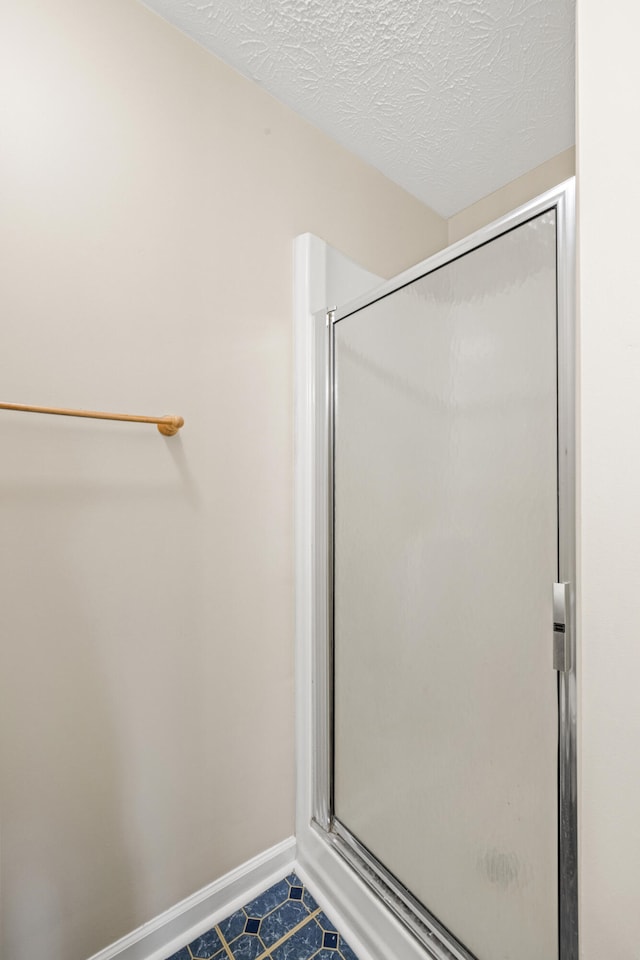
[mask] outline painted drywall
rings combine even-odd
[[[530,172],[514,180],[451,217],[448,222],[448,242],[452,243],[467,236],[479,228],[483,227],[573,176],[575,172],[575,148],[570,148],[530,171]]]
[[[640,454],[637,441],[640,415],[640,325],[638,314],[640,287],[636,231],[640,213],[640,184],[637,176],[640,136],[637,125],[627,121],[635,114],[640,71],[637,53],[640,9],[628,0],[619,5],[615,19],[607,15],[597,0],[580,0],[578,7],[578,229],[580,313],[581,509],[581,848],[580,855],[582,960],[633,960],[640,956],[640,912],[638,908],[638,868],[640,861],[640,709],[638,691],[640,668],[640,508]]]
[[[136,412],[182,414],[187,422],[180,436],[165,440],[151,427],[1,414],[0,729],[2,891],[1,956],[13,959],[81,960],[293,832],[293,518],[292,240],[305,229],[316,232],[379,275],[390,276],[446,244],[446,222],[134,0],[27,0],[2,7],[3,150],[1,154],[2,308],[0,378],[5,400]]]

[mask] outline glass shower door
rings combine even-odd
[[[552,585],[558,578],[558,463],[556,213],[553,208],[334,323],[333,626],[333,814],[335,826],[351,836],[456,939],[463,955],[485,960],[554,960],[558,955],[558,680],[551,664]]]

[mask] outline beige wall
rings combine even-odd
[[[574,175],[575,171],[575,148],[571,148],[546,162],[451,217],[448,222],[448,242],[452,243],[499,218]]]
[[[2,263],[1,390],[8,400],[185,416],[181,437],[165,440],[152,428],[3,414],[0,423],[1,634],[0,699],[2,890],[1,956],[7,960],[81,960],[293,831],[292,547],[292,239],[306,230],[320,235],[378,274],[391,275],[446,244],[446,224],[412,198],[132,0],[22,0],[2,8]]]
[[[638,443],[640,416],[640,273],[638,266],[637,222],[640,217],[640,183],[638,177],[640,138],[635,118],[640,77],[637,50],[640,8],[629,0],[619,5],[614,18],[595,0],[580,0],[578,7],[578,198],[581,394],[582,645],[581,806],[581,912],[583,960],[630,960],[640,955],[639,869],[640,865],[640,595],[640,447]]]

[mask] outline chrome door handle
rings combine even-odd
[[[570,596],[571,584],[567,582],[553,584],[553,669],[564,673],[571,669],[571,649]]]

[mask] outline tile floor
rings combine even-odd
[[[356,956],[333,924],[322,911],[296,874],[290,874],[210,930],[171,956],[168,960],[357,960]]]

